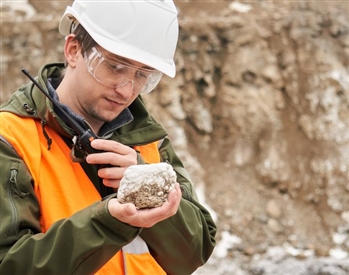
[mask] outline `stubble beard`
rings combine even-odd
[[[115,119],[118,115],[119,114],[112,115],[114,116],[110,115],[109,116],[108,118],[107,116],[102,114],[103,110],[99,110],[94,103],[90,103],[86,106],[85,111],[89,116],[92,120],[100,122],[105,123],[109,122]]]

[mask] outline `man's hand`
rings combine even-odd
[[[146,209],[138,209],[131,203],[120,204],[117,199],[111,199],[108,204],[108,209],[111,215],[120,221],[128,224],[135,227],[144,227],[146,228],[151,227],[157,223],[170,217],[176,214],[179,206],[180,202],[182,196],[179,184],[177,182],[173,190],[171,190],[166,202],[162,206],[154,208]]]
[[[97,153],[91,154],[86,157],[86,161],[90,164],[107,165],[107,167],[99,169],[98,176],[103,179],[103,184],[110,187],[114,188],[118,188],[125,171],[129,166],[137,164],[137,154],[135,150],[118,142],[110,140],[96,139],[91,142],[91,146],[96,149],[104,151],[103,153]]]

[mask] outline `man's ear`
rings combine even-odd
[[[65,39],[64,53],[66,61],[66,66],[71,66],[69,67],[75,68],[78,61],[79,56],[81,52],[81,47],[77,40],[74,40],[75,35],[73,34],[69,34]]]

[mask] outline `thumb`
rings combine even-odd
[[[108,204],[108,209],[110,214],[115,218],[119,219],[125,217],[129,217],[135,215],[137,211],[136,206],[131,203],[120,204],[118,200],[116,199],[111,199]]]
[[[121,207],[122,205],[122,212],[124,212],[124,215],[122,216],[132,216],[136,214],[137,210],[134,204],[130,203],[125,203],[127,204],[120,204]]]

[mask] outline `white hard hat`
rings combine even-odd
[[[62,35],[69,35],[73,17],[79,22],[96,42],[99,45],[111,53],[139,62],[156,69],[173,78],[176,73],[175,65],[173,60],[178,39],[178,27],[177,10],[172,0],[105,0],[101,1],[75,0],[72,6],[68,6],[60,22],[59,30]]]

